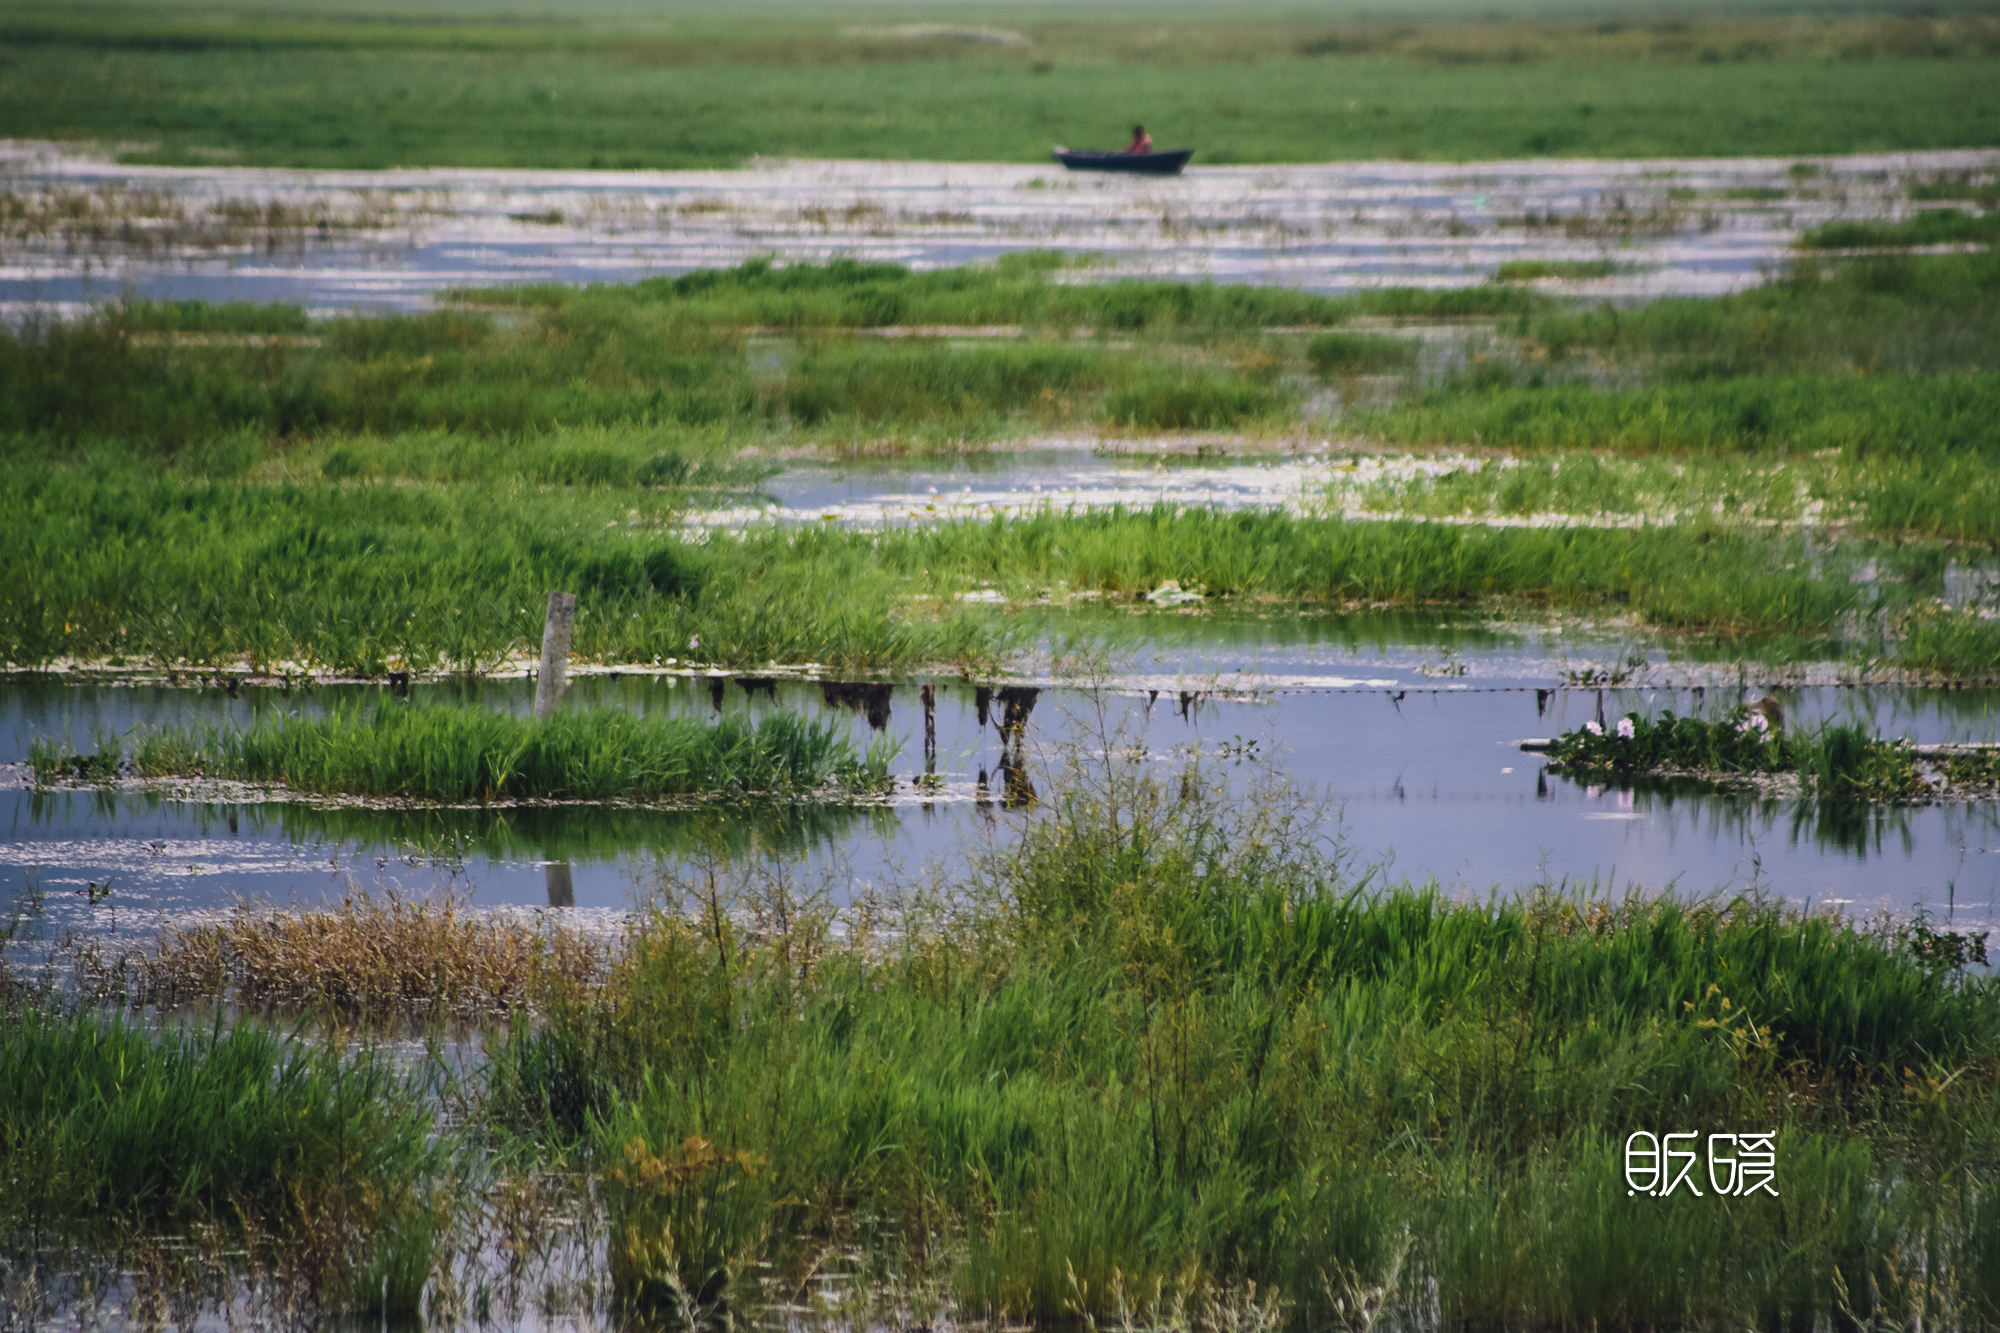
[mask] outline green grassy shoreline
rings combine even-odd
[[[956,600],[957,593],[997,583],[1008,597],[1035,603],[1046,590],[1088,618],[1078,592],[1129,600],[1171,579],[1216,599],[1262,606],[1442,605],[1633,614],[1657,629],[1741,644],[1748,652],[1775,641],[1832,649],[1845,616],[1903,606],[1900,586],[1874,591],[1803,563],[1798,538],[1702,527],[1693,542],[1679,528],[1499,528],[1393,520],[1371,522],[1173,510],[968,521],[874,533],[813,527],[712,535],[700,546],[656,529],[608,530],[583,518],[612,506],[465,490],[373,492],[367,511],[319,490],[154,483],[131,492],[121,532],[106,531],[103,484],[82,477],[42,495],[34,547],[22,563],[39,571],[32,594],[0,605],[9,659],[24,667],[72,659],[152,663],[179,669],[482,670],[535,647],[547,587],[581,590],[575,651],[590,661],[648,663],[667,658],[743,666],[804,662],[859,669],[989,663],[1012,642],[1014,618]],[[1981,675],[1981,624],[1931,616],[1911,623],[1970,636],[1952,670]],[[98,512],[69,497],[95,490]]]
[[[207,1293],[280,1288],[302,1309],[370,1311],[418,1311],[490,1283],[496,1310],[507,1288],[485,1256],[523,1206],[591,1221],[547,1222],[514,1271],[534,1298],[620,1318],[762,1326],[839,1247],[861,1279],[824,1314],[872,1318],[910,1301],[961,1326],[1061,1327],[1126,1317],[1291,1329],[1428,1312],[1442,1327],[1806,1328],[1842,1317],[1988,1328],[2000,1319],[2000,1003],[1980,939],[1917,920],[1866,922],[1739,898],[1620,897],[1553,886],[1491,902],[1353,878],[1318,840],[1319,812],[1278,790],[1232,804],[1210,775],[1120,771],[1058,770],[1039,818],[992,852],[878,898],[842,905],[755,856],[659,884],[656,910],[615,948],[541,938],[547,927],[481,928],[426,908],[350,902],[325,914],[252,913],[103,973],[112,989],[194,967],[264,987],[270,959],[318,979],[347,1040],[314,1048],[253,1021],[209,1035],[0,1007],[0,1071],[59,1069],[62,1076],[0,1078],[0,1157],[18,1186],[0,1195],[0,1246],[60,1269],[69,1245],[133,1254],[193,1230]],[[1773,1135],[1775,1193],[1723,1198],[1704,1172],[1668,1198],[1631,1194],[1623,1145],[1639,1131]],[[366,998],[395,1015],[470,1000],[517,1008],[478,1069],[395,1068],[369,1050]],[[423,1090],[444,1084],[460,1115],[433,1128]],[[579,1272],[559,1265],[581,1234],[602,1236]],[[243,1260],[287,1251],[312,1262],[256,1270]]]

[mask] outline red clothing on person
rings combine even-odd
[[[1153,141],[1149,135],[1142,131],[1137,134],[1126,151],[1135,154],[1152,152],[1153,147]]]

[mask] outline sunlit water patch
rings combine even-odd
[[[126,166],[75,155],[54,145],[16,142],[0,149],[0,187],[19,199],[29,221],[8,237],[0,276],[0,308],[18,319],[34,309],[70,310],[123,296],[298,302],[310,308],[423,307],[441,287],[519,282],[622,282],[772,256],[788,261],[848,256],[934,269],[1037,248],[1104,255],[1104,272],[1281,285],[1329,293],[1386,285],[1455,286],[1489,281],[1503,261],[1610,262],[1610,274],[1561,283],[1565,291],[1620,298],[1728,292],[1754,283],[1784,258],[1798,230],[1833,220],[1902,216],[1908,178],[1945,171],[1991,170],[1997,155],[1983,150],[1816,158],[1816,175],[1795,175],[1793,159],[1380,163],[1194,168],[1178,179],[1067,173],[1053,166],[903,162],[758,162],[741,171],[620,172],[435,169],[368,172]]]

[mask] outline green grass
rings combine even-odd
[[[1612,276],[1618,269],[1618,264],[1611,260],[1566,261],[1538,260],[1513,260],[1501,262],[1493,278],[1499,282],[1519,282],[1553,278],[1571,280],[1602,278]]]
[[[712,723],[608,708],[559,711],[545,722],[483,709],[384,702],[311,717],[292,712],[266,711],[242,729],[165,730],[140,736],[125,761],[138,776],[202,776],[282,784],[301,791],[453,801],[544,799],[595,801],[657,799],[687,795],[806,795],[836,788],[851,792],[883,787],[889,755],[879,747],[860,754],[839,725],[772,711],[753,721],[731,714]],[[104,746],[95,757],[74,756],[46,737],[31,747],[30,762],[40,781],[102,776]]]
[[[1943,676],[2000,675],[2000,624],[1969,610],[1952,610],[1934,607],[1918,607],[1900,619],[1896,657],[1915,670]]]
[[[1668,298],[1634,309],[1550,309],[1501,323],[1482,362],[1385,407],[1359,413],[1355,424],[1374,440],[1409,446],[1462,445],[1564,454],[1558,462],[1458,479],[1425,502],[1459,497],[1511,513],[1590,490],[1580,479],[1605,477],[1604,461],[1574,458],[1580,448],[1631,454],[1639,471],[1674,468],[1674,478],[1656,477],[1649,489],[1736,511],[1776,479],[1770,469],[1781,459],[1845,520],[1868,531],[1989,542],[1997,538],[1993,460],[2000,452],[1993,422],[2000,407],[2000,257],[1976,255],[1799,262],[1774,282],[1717,299]],[[1796,516],[1799,501],[1770,494],[1754,502],[1774,517]],[[1599,506],[1623,513],[1635,498],[1601,495]],[[1707,495],[1694,496],[1696,474],[1714,478]],[[1747,465],[1742,477],[1729,477],[1731,458]],[[1654,467],[1635,460],[1665,456],[1675,462]]]
[[[74,1241],[113,1245],[130,1234],[176,1235],[201,1226],[217,1228],[239,1248],[247,1238],[257,1261],[305,1269],[315,1302],[326,1308],[376,1310],[415,1312],[431,1267],[430,1189],[443,1173],[445,1153],[432,1139],[433,1119],[414,1086],[371,1052],[346,1053],[286,1039],[268,1028],[246,1022],[213,1031],[150,1031],[122,1021],[31,1013],[0,1019],[0,1163],[9,1185],[0,1195],[0,1234],[9,1250],[40,1260],[39,1249]]]
[[[1721,298],[1665,298],[1631,310],[1612,307],[1552,309],[1518,329],[1554,362],[1589,351],[1664,381],[1690,381],[1753,375],[1819,373],[1917,376],[2000,368],[2000,322],[1993,305],[2000,288],[2000,256],[1983,253],[1947,256],[1890,256],[1838,262],[1803,256],[1767,283]]]
[[[1785,728],[1781,714],[1776,726],[1764,715],[1745,705],[1720,718],[1677,717],[1669,711],[1652,718],[1633,712],[1604,730],[1594,721],[1560,736],[1549,752],[1552,764],[1583,771],[1605,771],[1625,774],[1677,769],[1730,777],[1796,774],[1819,799],[1902,800],[1924,792],[1917,770],[1915,751],[1909,744],[1877,739],[1855,724],[1828,724],[1815,728]]]
[[[1521,457],[1484,459],[1437,473],[1366,482],[1338,467],[1325,494],[1342,509],[1352,505],[1385,516],[1463,518],[1551,516],[1612,517],[1668,524],[1708,521],[1790,525],[1814,519],[1847,533],[1849,541],[1911,541],[1951,559],[1935,542],[1991,544],[2000,540],[2000,476],[1982,454],[1908,459],[1757,455],[1613,454],[1547,449]],[[1942,595],[1942,585],[1934,578],[1925,585],[1928,595]]]
[[[1328,497],[1343,506],[1354,502],[1383,515],[1524,517],[1534,515],[1624,516],[1669,524],[1706,513],[1727,520],[1796,523],[1811,499],[1854,485],[1835,464],[1810,460],[1775,460],[1566,452],[1484,459],[1435,474],[1419,473],[1404,479],[1361,482],[1358,474],[1337,467]]]
[[[672,279],[649,279],[625,288],[526,287],[454,290],[451,298],[479,304],[569,305],[593,299],[663,303],[685,318],[715,326],[749,325],[791,329],[876,327],[895,325],[1007,325],[1065,333],[1082,326],[1106,332],[1250,333],[1267,326],[1330,325],[1364,314],[1408,318],[1517,314],[1539,308],[1533,297],[1475,290],[1385,289],[1331,297],[1276,287],[1127,279],[1098,283],[1061,280],[1087,276],[1091,261],[1052,252],[1028,252],[1003,257],[992,263],[915,273],[894,264],[863,264],[845,260],[778,267],[756,260],[733,269],[701,271]]]
[[[2000,211],[1975,215],[1952,210],[1928,210],[1899,222],[1854,221],[1826,223],[1803,234],[1799,243],[1805,249],[1853,249],[1956,245],[1990,245],[2000,237]]]
[[[807,661],[861,668],[989,660],[1008,645],[1017,623],[949,598],[987,583],[1025,600],[1042,589],[1096,590],[1127,598],[1171,578],[1216,595],[1289,601],[1489,604],[1631,610],[1664,627],[1724,638],[1823,637],[1870,599],[1842,577],[1816,576],[1790,539],[1714,525],[1684,530],[1486,529],[1413,522],[1356,522],[1170,509],[966,523],[872,534],[831,529],[757,530],[695,546],[667,530],[671,496],[486,484],[433,487],[270,484],[154,475],[125,467],[13,470],[0,485],[0,499],[21,519],[0,533],[0,567],[14,591],[0,602],[0,653],[24,667],[71,657],[157,663],[167,669],[477,670],[536,647],[547,588],[579,592],[576,650],[588,660],[649,662],[669,658],[746,665]]]
[[[1908,187],[1907,197],[1916,202],[1933,201],[1957,201],[1978,203],[1987,209],[2000,208],[2000,181],[1989,179],[1982,181],[1971,178],[1969,174],[1944,174],[1928,181],[1914,183]]]
[[[1891,1321],[1921,1307],[1990,1320],[2000,1288],[1992,1189],[2000,1026],[1991,977],[1961,972],[1918,938],[1750,902],[1617,899],[1553,890],[1515,900],[1459,902],[1420,888],[1361,892],[1308,852],[1268,804],[1223,817],[1199,781],[1160,786],[1098,773],[1096,802],[1065,781],[1057,809],[996,860],[909,905],[924,927],[861,945],[757,876],[654,921],[603,1002],[516,1037],[498,1056],[503,1113],[587,1154],[605,1191],[612,1285],[622,1304],[674,1316],[694,1304],[754,1301],[753,1272],[799,1282],[829,1234],[854,1236],[864,1266],[926,1264],[965,1314],[1032,1320],[1223,1317],[1254,1292],[1281,1326],[1311,1328],[1365,1306],[1394,1317],[1435,1307],[1444,1326],[1807,1327],[1846,1308]],[[1620,1174],[1625,1135],[1775,1129],[1778,1198],[1630,1198]],[[1910,1278],[1917,1255],[1949,1256],[1950,1285]]]
[[[702,13],[495,17],[461,8],[397,15],[337,10],[289,16],[117,6],[71,14],[18,5],[0,17],[0,120],[12,135],[119,143],[137,161],[339,167],[418,165],[650,168],[737,166],[752,156],[1044,161],[1052,143],[1109,142],[1139,116],[1162,142],[1196,146],[1197,164],[1382,158],[1489,159],[1531,154],[1590,157],[1794,154],[1988,146],[2000,127],[1992,22],[1983,18],[1665,21],[1639,10],[1611,23],[1352,22],[1329,27],[1332,16],[1215,16],[1002,10],[984,20],[1028,39],[1010,47],[868,36],[868,29],[907,21],[866,10],[720,18]]]
[[[536,652],[548,589],[569,588],[580,596],[574,649],[586,657],[651,662],[658,658],[750,665],[812,661],[852,668],[981,658],[994,644],[977,611],[912,617],[901,603],[919,566],[889,565],[866,536],[819,531],[761,532],[697,546],[669,530],[679,502],[654,492],[556,490],[510,482],[425,486],[209,481],[133,467],[122,457],[101,466],[9,471],[0,492],[22,523],[8,527],[0,565],[20,580],[0,601],[6,659],[27,666],[69,655],[290,671],[340,665],[375,676],[392,669],[488,671],[509,654]]]
[[[1335,300],[1265,288],[1129,281],[1066,283],[1046,255],[926,274],[848,262],[778,269],[762,263],[618,289],[523,288],[455,295],[525,316],[505,328],[483,313],[338,319],[314,326],[316,344],[179,341],[153,332],[175,321],[215,324],[225,312],[146,306],[0,339],[0,428],[62,443],[116,437],[187,457],[196,471],[249,470],[273,444],[414,431],[501,438],[595,429],[692,437],[717,447],[788,424],[828,440],[983,438],[1054,427],[1282,429],[1297,418],[1298,398],[1278,385],[1288,366],[1331,374],[1381,373],[1409,366],[1413,344],[1340,330],[1304,345],[1264,328],[1334,326],[1356,317],[1498,316],[1519,348],[1364,423],[1391,441],[1472,440],[1510,447],[1544,442],[1667,449],[1788,447],[1929,452],[1989,448],[1987,392],[2000,336],[2000,261],[1984,255],[1795,268],[1785,279],[1727,299],[1667,299],[1637,310],[1577,311],[1505,286],[1437,294],[1389,291]],[[678,484],[691,444],[665,437],[650,456],[522,470],[543,481]],[[846,340],[839,331],[897,323],[916,326],[1020,325],[1034,336],[958,345],[948,339]],[[1574,380],[1602,362],[1652,388],[1603,391]],[[747,328],[783,329],[797,335],[759,350],[745,347]],[[335,475],[363,475],[379,465],[328,457]],[[231,328],[259,322],[255,311],[228,308]],[[297,311],[273,311],[266,323],[297,327]]]
[[[1444,388],[1366,416],[1363,425],[1373,438],[1401,445],[1468,443],[1518,450],[1605,449],[1643,453],[1780,455],[1835,450],[1857,457],[1886,454],[1900,466],[1912,460],[1948,463],[1952,456],[1990,458],[2000,450],[2000,374],[1921,377],[1745,376],[1630,390],[1603,390],[1583,384]]]
[[[1336,332],[1317,335],[1306,346],[1306,360],[1316,371],[1328,376],[1395,373],[1409,369],[1417,360],[1418,346],[1412,339],[1381,335]]]
[[[196,1306],[250,1269],[297,1275],[319,1314],[436,1311],[497,1271],[464,1261],[513,1236],[513,1277],[552,1303],[581,1282],[586,1306],[622,1318],[754,1320],[820,1274],[836,1236],[861,1309],[912,1300],[953,1318],[1070,1327],[1079,1319],[1306,1329],[1356,1317],[1435,1318],[1441,1327],[1806,1328],[1843,1318],[1984,1328],[2000,1316],[2000,982],[1980,966],[1985,941],[1924,919],[1864,923],[1747,897],[1663,897],[1557,885],[1486,901],[1354,877],[1322,834],[1324,812],[1282,787],[1127,762],[1120,746],[1057,756],[1038,817],[983,854],[854,904],[836,903],[763,854],[709,857],[687,881],[664,878],[604,977],[578,974],[548,1018],[490,1033],[488,1063],[437,1089],[333,1030],[309,1042],[258,1024],[157,1029],[31,1010],[0,1015],[0,1243],[55,1275],[93,1255],[149,1255],[156,1288]],[[452,915],[348,903],[334,914],[240,917],[237,947],[319,957],[375,982],[443,947],[473,973],[521,939]],[[1776,1195],[1717,1198],[1703,1168],[1671,1198],[1628,1194],[1623,1144],[1635,1132],[1774,1133]],[[557,1209],[580,1210],[581,1271],[542,1267],[570,1234]],[[533,1185],[544,1173],[589,1181],[560,1198]]]
[[[219,305],[199,300],[163,301],[138,300],[126,302],[121,309],[124,325],[135,333],[248,335],[263,334],[307,334],[313,323],[301,307],[279,303],[228,302]]]
[[[257,311],[141,306],[0,338],[0,413],[11,463],[0,483],[3,654],[27,667],[73,658],[234,669],[478,670],[533,647],[548,587],[582,594],[577,650],[597,661],[813,662],[848,668],[992,662],[1023,622],[933,600],[989,583],[1031,599],[1040,589],[1134,593],[1167,579],[1246,599],[1624,607],[1677,632],[1816,651],[1849,611],[1913,618],[1892,652],[1917,670],[1985,676],[1991,635],[1975,621],[1924,620],[1907,590],[1865,594],[1798,572],[1786,540],[1735,531],[1742,523],[1823,521],[1895,540],[1998,540],[2000,267],[1989,254],[1795,266],[1777,281],[1735,296],[1586,311],[1504,284],[1444,295],[1391,291],[1334,300],[1268,289],[1154,282],[1070,283],[1048,255],[924,274],[848,262],[780,269],[762,263],[619,288],[463,292],[495,310],[319,321],[297,340],[180,334],[180,324],[258,325]],[[1409,517],[1618,513],[1670,519],[1672,534],[1492,533],[1192,516],[1162,528],[1159,514],[976,526],[925,534],[757,533],[694,544],[677,535],[689,510],[755,487],[768,471],[743,445],[926,448],[1060,431],[1219,431],[1280,438],[1297,428],[1310,378],[1403,374],[1401,399],[1345,418],[1376,443],[1508,450],[1533,457],[1369,493],[1368,507]],[[1418,319],[1474,312],[1495,322],[1470,331],[1464,370],[1421,384],[1414,341],[1339,327],[1358,316]],[[883,322],[1024,327],[1019,339],[868,338],[853,331]]]
[[[1334,300],[1276,289],[1159,282],[1061,283],[1044,255],[929,274],[843,261],[773,270],[767,263],[620,288],[521,288],[459,295],[527,315],[510,328],[481,313],[342,318],[313,325],[314,343],[177,341],[152,335],[167,326],[259,323],[255,310],[141,306],[0,336],[0,429],[65,443],[115,437],[170,453],[195,448],[194,467],[249,469],[271,441],[424,431],[514,438],[596,427],[664,431],[714,438],[757,436],[785,419],[822,437],[867,439],[924,429],[983,437],[1054,423],[1280,427],[1296,415],[1296,401],[1266,383],[1280,365],[1261,331],[1268,326],[1330,325],[1360,314],[1520,313],[1534,304],[1518,293],[1390,293]],[[1059,335],[1094,329],[1096,338],[985,342],[963,347],[939,338],[846,342],[838,330],[894,325],[1021,325]],[[777,350],[771,375],[756,373],[744,329],[775,326],[801,335]],[[671,471],[639,476],[622,463],[602,480],[676,483]],[[263,323],[298,328],[298,312],[279,307]],[[1146,334],[1138,349],[1112,336]]]

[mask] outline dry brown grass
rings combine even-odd
[[[328,908],[307,910],[244,906],[225,923],[175,929],[151,947],[104,960],[90,959],[83,969],[92,991],[136,1004],[173,1004],[218,997],[260,1007],[318,1007],[351,1014],[484,1014],[539,1008],[601,985],[614,952],[615,942],[537,917],[498,917],[475,913],[455,898],[425,901],[361,893]]]

